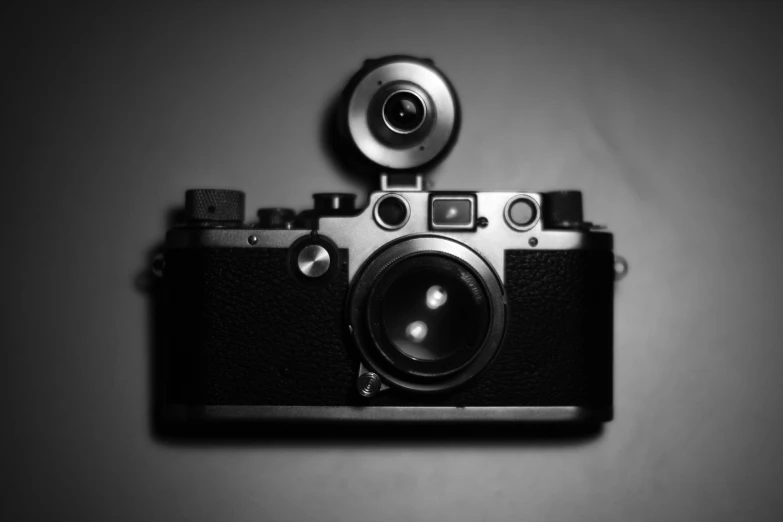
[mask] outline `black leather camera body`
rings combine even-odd
[[[164,360],[164,413],[170,420],[206,422],[228,420],[495,422],[605,422],[613,417],[613,293],[621,260],[613,252],[613,236],[605,229],[583,220],[580,191],[533,192],[424,191],[421,169],[436,163],[454,142],[460,111],[451,85],[431,61],[396,56],[365,63],[346,89],[337,129],[358,155],[379,169],[381,189],[371,193],[365,208],[355,209],[353,194],[316,194],[314,209],[301,212],[277,208],[259,210],[256,222],[245,222],[244,193],[231,190],[199,189],[187,191],[185,220],[170,230],[156,270],[164,282],[167,338]]]

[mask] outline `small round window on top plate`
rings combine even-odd
[[[534,199],[526,195],[517,195],[510,199],[505,207],[504,216],[507,224],[512,228],[519,231],[531,230],[539,220],[540,214],[538,204]]]
[[[401,196],[397,194],[386,194],[377,201],[374,208],[373,216],[377,224],[383,228],[389,230],[395,230],[404,226],[407,222],[410,216],[410,207],[407,201]]]

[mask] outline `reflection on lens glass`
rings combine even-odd
[[[415,119],[417,112],[416,106],[413,102],[409,100],[404,99],[392,107],[392,109],[394,118],[398,120],[403,122],[408,121]]]
[[[427,334],[427,325],[422,321],[414,321],[407,326],[406,331],[406,336],[408,340],[413,342],[418,343],[422,342],[425,338]]]
[[[418,360],[435,360],[445,358],[466,350],[479,349],[487,330],[486,302],[480,297],[481,286],[472,274],[455,263],[441,259],[406,270],[403,263],[398,271],[403,273],[394,278],[384,295],[380,312],[381,325],[385,336],[394,347],[405,355]]]
[[[447,294],[443,287],[436,285],[430,287],[427,291],[426,298],[427,307],[433,310],[438,308],[445,304],[447,299]]]
[[[414,131],[420,127],[424,121],[426,114],[426,109],[422,100],[417,95],[410,91],[399,91],[392,94],[386,101],[383,108],[383,113],[384,119],[388,127],[392,130],[399,133],[409,133]]]

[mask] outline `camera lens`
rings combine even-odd
[[[389,128],[393,131],[402,134],[407,134],[416,131],[423,123],[426,117],[426,106],[420,97],[412,91],[398,91],[391,94],[385,101],[382,109],[384,121]]]
[[[485,259],[458,241],[443,237],[417,236],[394,241],[371,257],[357,275],[346,304],[350,331],[364,363],[391,385],[415,392],[432,393],[454,389],[477,376],[493,361],[504,335],[506,318],[502,285]]]
[[[456,369],[471,359],[481,347],[489,327],[489,310],[483,287],[471,270],[451,257],[423,254],[401,261],[381,276],[377,283],[377,290],[370,299],[370,311],[377,335],[382,344],[391,347],[406,357],[418,361],[441,361],[451,369]]]
[[[391,343],[404,354],[418,360],[434,360],[452,356],[461,348],[478,348],[487,327],[480,320],[481,304],[476,302],[468,287],[476,281],[466,282],[448,271],[432,268],[412,272],[400,277],[386,295],[381,312],[383,328]]]

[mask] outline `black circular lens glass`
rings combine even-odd
[[[453,358],[466,362],[480,349],[489,327],[488,306],[483,287],[472,273],[460,263],[444,256],[420,255],[403,261],[393,268],[380,284],[384,287],[378,303],[370,303],[371,308],[377,307],[381,336],[398,351],[410,358],[419,361],[436,361]]]
[[[426,115],[426,109],[421,99],[415,94],[409,91],[399,91],[394,93],[387,99],[383,108],[384,119],[387,124],[393,131],[406,133],[414,131],[422,125]]]
[[[388,196],[379,201],[378,206],[378,219],[387,227],[395,228],[404,224],[408,218],[408,210],[404,202],[398,197],[392,196]]]

